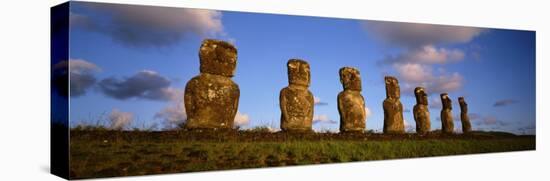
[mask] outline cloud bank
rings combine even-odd
[[[486,30],[480,28],[438,25],[407,23],[366,21],[361,24],[371,37],[393,47],[400,48],[402,51],[394,55],[388,55],[377,63],[382,66],[390,66],[396,73],[402,84],[403,91],[408,92],[412,92],[416,86],[424,86],[429,94],[455,91],[461,89],[464,83],[464,78],[459,72],[447,72],[441,65],[458,62],[463,60],[466,53],[462,50],[454,48],[445,48],[444,45],[467,43]],[[435,65],[440,65],[436,71],[434,71]],[[405,95],[413,95],[408,93]]]
[[[70,95],[72,97],[79,97],[86,94],[89,88],[93,87],[97,80],[93,74],[102,70],[94,64],[83,59],[70,59],[65,61],[62,61],[52,66],[52,69],[54,76],[53,84],[62,94],[64,96]],[[67,72],[69,73],[69,77],[67,77]],[[67,80],[70,83],[67,86]]]
[[[238,111],[234,119],[234,126],[238,126],[239,127],[248,125],[250,121],[248,114],[244,114],[239,111]]]
[[[177,96],[178,92],[176,89],[170,87],[171,81],[167,78],[160,75],[157,72],[149,70],[143,70],[129,77],[125,77],[121,79],[113,77],[108,78],[101,80],[98,84],[100,91],[109,97],[121,100],[126,100],[131,98],[152,100],[168,101],[173,99]]]
[[[175,129],[180,127],[184,124],[187,119],[187,118],[184,101],[184,91],[179,89],[173,89],[174,91],[174,95],[168,104],[162,109],[159,112],[155,113],[154,118],[156,119],[160,119],[162,124],[164,127],[164,129]]]
[[[365,21],[361,25],[370,32],[368,34],[372,34],[374,38],[378,39],[388,44],[412,49],[428,45],[450,44],[457,43],[466,43],[470,41],[475,37],[481,34],[484,30],[480,28],[470,27],[437,25],[429,24],[407,23],[399,22]]]
[[[313,120],[313,124],[318,124],[323,123],[334,124],[338,123],[338,122],[331,119],[330,119],[328,115],[324,114],[319,114],[321,115],[314,115]]]
[[[322,102],[320,98],[315,96],[314,97],[314,105],[317,106],[321,106],[328,105],[328,103],[326,102]]]
[[[92,87],[97,81],[94,75],[95,71],[96,72],[102,71],[99,67],[94,64],[82,59],[69,59],[70,85],[70,97],[78,97],[84,95],[90,87]]]
[[[110,123],[110,128],[116,130],[121,130],[125,128],[132,122],[133,118],[133,114],[129,112],[124,112],[120,111],[117,109],[113,109],[109,115],[109,120],[111,124]]]
[[[101,16],[97,15],[91,16],[90,15],[76,12],[71,12],[70,22],[71,26],[81,28],[88,31],[104,34],[110,37],[114,40],[128,46],[135,47],[161,47],[174,44],[189,36],[209,37],[211,36],[224,35],[221,13],[217,11],[194,9],[174,8],[150,6],[107,4],[102,4],[79,2],[85,9],[93,12],[93,14],[101,14]]]
[[[502,99],[504,100],[499,100],[494,103],[493,106],[494,107],[502,107],[518,103],[519,102],[518,100],[510,99]]]

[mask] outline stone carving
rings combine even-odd
[[[453,133],[454,126],[452,112],[452,102],[447,93],[443,93],[441,94],[440,94],[442,105],[441,115],[440,115],[442,126],[442,133],[450,134]]]
[[[464,97],[459,97],[458,100],[460,105],[461,111],[460,117],[461,119],[462,129],[463,133],[467,133],[471,132],[471,126],[470,119],[468,115],[468,106],[466,102],[465,101]]]
[[[361,82],[360,73],[357,69],[349,67],[342,67],[339,72],[340,76],[340,80],[343,85],[344,91],[339,93],[337,99],[338,105],[338,109],[340,116],[340,132],[361,132],[365,129],[366,121],[365,123],[366,118],[365,103],[364,98],[361,94],[362,87],[361,86]]]
[[[400,88],[398,84],[398,80],[394,77],[390,76],[386,76],[385,78],[386,94],[386,98],[383,103],[384,115],[384,123],[383,132],[393,134],[404,133],[403,107],[400,101]]]
[[[430,115],[428,107],[428,98],[427,94],[424,89],[424,88],[420,87],[416,87],[414,91],[414,92],[416,99],[417,104],[413,107],[413,114],[416,124],[416,132],[419,134],[425,134],[429,132],[431,128],[430,123]]]
[[[200,63],[200,74],[188,81],[185,90],[184,98],[187,120],[185,126],[186,129],[232,129],[234,120],[238,107],[240,92],[238,85],[230,78],[234,76],[237,62],[237,49],[229,43],[217,40],[207,39],[202,42],[199,53]]]
[[[312,130],[312,124],[314,104],[314,98],[312,93],[308,89],[310,82],[310,66],[306,61],[298,59],[292,59],[287,62],[289,86],[283,88],[280,92],[281,125],[281,129],[284,131],[295,132],[308,132]]]

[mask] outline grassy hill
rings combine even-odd
[[[71,133],[70,148],[70,170],[71,178],[84,178],[122,176],[232,169],[311,164],[407,158],[496,152],[530,150],[535,149],[535,136],[518,136],[513,134],[500,132],[476,132],[466,135],[444,135],[437,133],[433,133],[426,135],[406,134],[400,135],[387,135],[371,133],[353,134],[315,133],[290,134],[286,133],[270,133],[264,130],[246,131],[166,131],[160,132],[138,131],[80,130],[72,129]]]

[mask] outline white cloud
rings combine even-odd
[[[325,102],[322,102],[320,98],[316,96],[314,96],[314,105],[318,106],[327,105],[329,104]]]
[[[337,122],[329,118],[329,116],[325,114],[322,114],[318,115],[314,115],[313,120],[313,124],[323,123],[327,123],[332,124],[337,123]]]
[[[415,63],[395,63],[393,66],[398,74],[398,78],[403,81],[402,84],[403,90],[408,94],[413,95],[412,92],[416,86],[420,86],[426,89],[428,94],[437,94],[445,92],[450,92],[455,91],[462,88],[464,82],[463,78],[460,74],[456,72],[449,74],[444,71],[434,72],[431,66]]]
[[[75,73],[80,74],[97,72],[101,71],[101,68],[94,64],[83,59],[70,59],[69,62],[69,68],[71,73]]]
[[[110,127],[111,129],[120,130],[124,129],[126,127],[132,122],[133,118],[133,114],[129,112],[124,112],[120,111],[117,109],[113,109],[109,115],[109,120],[111,124]]]
[[[244,114],[238,111],[234,119],[234,125],[236,126],[240,126],[238,127],[248,125],[250,121],[249,116],[248,114]]]
[[[67,61],[62,61],[52,66],[52,70],[55,75],[54,78],[57,79],[62,79],[67,76],[67,70],[69,73],[69,93],[71,97],[78,97],[84,95],[97,81],[94,73],[101,71],[101,68],[94,64],[90,62],[83,59],[70,59]],[[59,89],[67,89],[66,84],[67,86],[66,80],[53,80]]]
[[[83,28],[88,30],[105,34],[126,45],[141,47],[146,46],[163,46],[176,43],[185,36],[192,35],[203,37],[208,37],[220,35],[224,35],[221,13],[217,11],[183,8],[176,8],[152,6],[127,5],[111,4],[103,4],[80,2],[78,3],[87,8],[110,18],[108,19],[101,19],[76,12],[72,12],[70,21],[72,26]]]
[[[320,103],[321,101],[321,99],[319,97],[315,96],[314,97],[314,104]]]
[[[403,122],[404,120],[404,125],[406,133],[407,132],[415,132],[416,128],[414,127],[416,126],[411,124],[406,120],[404,118]]]
[[[466,43],[470,41],[475,37],[479,35],[485,30],[481,28],[457,26],[436,25],[430,24],[405,23],[400,22],[364,21],[362,24],[372,37],[379,39],[389,44],[409,48],[416,48],[428,45],[450,44],[455,43]]]
[[[403,53],[396,56],[389,56],[380,63],[385,63],[389,64],[394,63],[413,62],[411,63],[433,64],[442,64],[451,62],[455,62],[459,61],[463,59],[465,55],[463,51],[458,49],[454,49],[438,48],[432,45],[426,45],[421,47],[409,50]]]
[[[171,95],[172,94],[171,100],[166,107],[165,107],[160,111],[155,114],[154,118],[161,119],[165,129],[173,129],[178,127],[183,124],[186,120],[187,118],[184,101],[183,97],[184,95],[184,91],[179,89],[171,88],[170,88],[166,90],[172,91]]]
[[[400,64],[402,63],[397,63],[393,65],[393,66],[399,75],[400,79],[401,79],[407,82],[412,82],[417,83],[422,82],[433,79],[433,73],[431,67],[425,65],[414,63],[408,63]]]
[[[372,114],[372,113],[368,107],[366,105],[365,108],[365,117],[368,119]]]
[[[408,23],[394,22],[382,22],[366,21],[361,24],[368,31],[369,35],[390,45],[403,48],[403,51],[393,56],[388,56],[384,59],[380,61],[381,65],[391,65],[396,72],[398,77],[402,82],[403,91],[406,91],[406,95],[414,95],[408,93],[418,86],[425,87],[430,94],[434,93],[451,92],[461,89],[464,84],[463,77],[460,73],[456,72],[447,73],[443,67],[439,67],[437,72],[433,71],[433,66],[437,64],[443,64],[460,61],[464,59],[466,53],[462,50],[445,48],[439,46],[454,44],[467,43],[486,30],[481,28],[438,25]]]

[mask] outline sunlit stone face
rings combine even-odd
[[[343,85],[345,91],[346,90],[350,90],[361,91],[362,89],[361,84],[361,80],[360,73],[357,69],[349,67],[342,67],[339,72],[340,76],[340,80]]]
[[[297,59],[290,59],[287,64],[288,70],[288,74],[289,84],[294,85],[298,85],[308,87],[310,83],[310,67],[308,63],[303,60]]]
[[[237,49],[231,44],[227,42],[217,40],[207,39],[202,42],[199,53],[200,63],[200,72],[229,77],[233,77],[236,69],[237,59]]]
[[[398,84],[398,80],[394,77],[390,76],[386,76],[385,78],[386,92],[388,98],[400,99],[400,88]]]
[[[428,97],[426,92],[424,88],[422,87],[416,87],[415,90],[415,94],[416,100],[418,104],[427,105],[428,105]]]
[[[447,93],[443,93],[441,94],[440,95],[441,99],[443,108],[446,109],[451,109],[452,107],[452,102],[448,96],[448,94]]]

